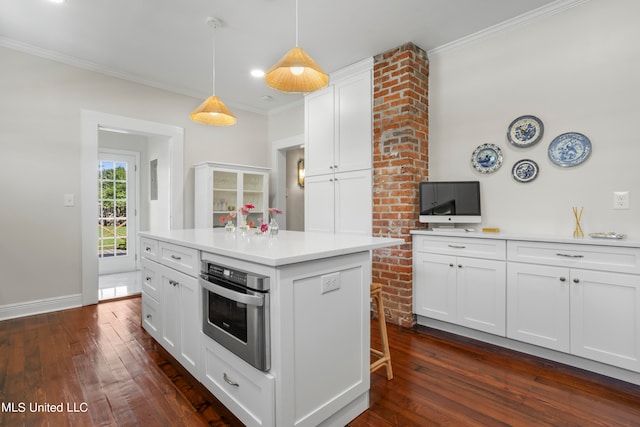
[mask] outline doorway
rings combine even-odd
[[[167,178],[159,189],[159,193],[163,196],[161,209],[153,209],[163,217],[157,216],[150,227],[156,229],[176,229],[183,228],[183,198],[184,168],[183,164],[184,130],[179,127],[87,110],[82,110],[82,161],[81,184],[82,258],[82,305],[96,304],[99,300],[99,260],[97,250],[99,238],[96,223],[96,208],[98,204],[98,175],[95,170],[98,160],[100,132],[105,131],[144,136],[149,140],[149,147],[163,146],[163,161],[167,174]],[[137,234],[134,239],[137,244]]]

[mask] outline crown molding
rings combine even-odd
[[[166,83],[147,79],[137,75],[108,68],[93,62],[84,60],[57,52],[45,49],[5,37],[0,36],[0,46],[64,64],[135,83],[161,90],[170,92],[198,99],[205,99],[208,95],[184,88],[170,85]],[[231,102],[226,105],[232,109],[237,109],[262,115],[266,115],[268,111],[254,108],[249,106]]]
[[[546,17],[551,16],[590,1],[591,0],[559,0],[518,16],[464,37],[433,49],[427,52],[428,57],[434,56],[460,48],[501,33],[509,32],[528,24]]]

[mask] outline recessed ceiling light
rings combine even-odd
[[[250,71],[251,75],[252,76],[256,78],[259,78],[264,77],[265,73],[263,70],[257,69],[255,69]]]
[[[266,102],[270,102],[273,101],[273,97],[269,95],[264,95],[263,97],[262,95],[260,99]]]
[[[66,0],[48,0],[53,3],[60,4],[65,3]]]

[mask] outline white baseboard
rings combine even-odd
[[[66,296],[30,301],[22,303],[0,306],[0,321],[5,320],[33,315],[57,311],[82,306],[82,294],[75,294]]]

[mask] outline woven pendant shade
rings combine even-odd
[[[195,122],[208,125],[221,126],[233,125],[237,122],[236,118],[224,104],[215,94],[215,31],[220,22],[217,18],[209,17],[206,22],[212,29],[212,96],[208,97],[203,103],[190,114],[190,119]]]
[[[195,122],[209,125],[224,126],[236,124],[237,119],[217,96],[210,96],[196,109],[191,113],[190,118]]]
[[[292,49],[277,63],[265,74],[265,80],[268,86],[283,92],[303,93],[315,91],[328,85],[329,77],[313,60],[304,50],[297,46]]]

